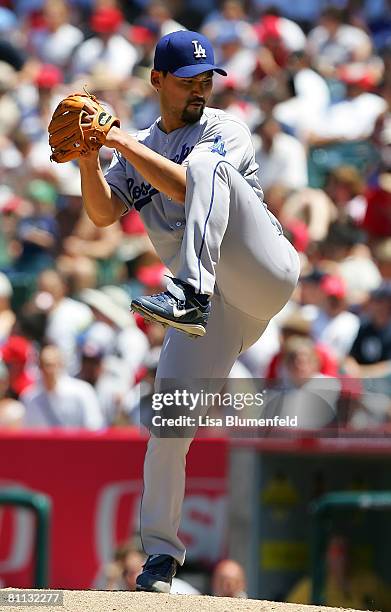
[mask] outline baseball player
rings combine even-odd
[[[197,32],[179,31],[163,37],[157,44],[151,81],[160,98],[161,117],[148,128],[131,137],[114,122],[106,135],[106,146],[115,149],[112,163],[104,177],[95,151],[79,159],[84,206],[92,221],[99,226],[109,226],[133,207],[139,212],[159,256],[173,274],[165,292],[132,300],[132,309],[149,318],[168,326],[156,377],[156,390],[164,391],[168,380],[209,380],[209,390],[218,391],[238,356],[261,337],[271,318],[285,305],[296,285],[299,274],[299,261],[296,251],[284,236],[279,221],[267,210],[259,183],[250,132],[243,122],[221,110],[205,107],[211,92],[214,72],[227,74],[215,64],[212,46],[207,38]],[[185,548],[178,535],[185,484],[185,459],[192,437],[164,437],[151,434],[144,463],[144,490],[141,508],[141,535],[144,548],[149,557],[136,583],[139,590],[169,592],[177,564],[184,564]],[[101,126],[107,121],[102,113],[99,120]]]

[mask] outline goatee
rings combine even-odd
[[[203,113],[205,106],[205,104],[201,105],[203,106],[198,107],[194,107],[186,106],[183,111],[182,114],[181,118],[183,122],[187,124],[191,124],[195,123],[199,121]]]

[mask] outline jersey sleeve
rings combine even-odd
[[[246,125],[233,117],[231,118],[225,118],[207,125],[200,139],[190,154],[183,163],[184,167],[188,165],[190,159],[200,153],[207,152],[212,152],[223,157],[240,172],[244,174],[249,166],[253,163],[255,164],[255,154],[250,132]]]
[[[106,181],[115,195],[119,197],[126,207],[125,214],[130,210],[133,204],[129,191],[126,173],[126,160],[114,149],[112,160],[110,165],[104,176]]]

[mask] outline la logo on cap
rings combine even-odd
[[[196,59],[206,58],[206,50],[202,47],[201,43],[197,40],[193,40],[192,43],[194,46],[194,55]]]

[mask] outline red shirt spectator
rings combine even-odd
[[[378,238],[389,237],[391,233],[391,174],[387,173],[379,177],[379,186],[368,191],[367,198],[368,204],[366,214],[363,223],[363,227],[369,234],[371,238]]]
[[[327,348],[321,344],[316,344],[315,349],[319,363],[319,372],[324,375],[332,377],[338,376],[338,365],[336,359],[332,356]],[[282,361],[284,354],[282,350],[272,358],[266,373],[266,379],[270,381],[280,378]]]
[[[311,338],[311,322],[303,317],[300,313],[294,313],[283,321],[281,329],[281,346],[280,350],[272,359],[266,371],[266,379],[270,381],[282,378],[283,370],[282,372],[285,350],[285,346],[288,340],[293,336],[297,336],[307,338]],[[318,342],[314,346],[318,362],[319,372],[324,375],[334,377],[338,376],[338,363],[326,346]]]
[[[3,346],[1,350],[1,355],[9,371],[9,386],[16,398],[31,385],[35,382],[34,378],[28,369],[33,357],[33,347],[32,343],[22,336],[9,336],[7,341]]]

